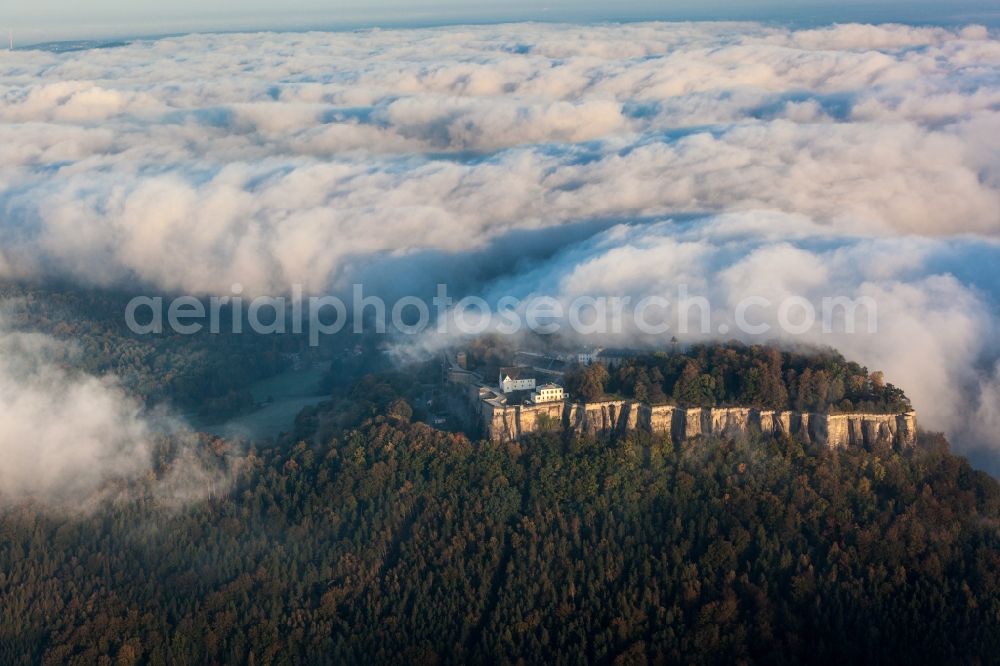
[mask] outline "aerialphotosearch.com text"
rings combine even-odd
[[[403,296],[390,302],[377,295],[365,294],[363,284],[353,284],[349,299],[332,295],[304,296],[301,286],[294,285],[289,296],[244,297],[242,285],[233,284],[230,295],[201,298],[193,296],[136,296],[128,302],[125,313],[126,325],[135,334],[160,334],[167,330],[184,336],[207,332],[243,333],[246,329],[261,335],[308,333],[310,346],[317,346],[321,337],[345,331],[416,335],[431,330],[444,334],[476,335],[488,332],[511,335],[526,331],[545,335],[569,331],[583,335],[624,333],[654,335],[673,333],[707,336],[744,334],[750,336],[772,334],[778,330],[785,334],[877,332],[877,303],[870,297],[825,296],[812,299],[794,295],[776,301],[763,296],[746,296],[724,312],[714,308],[707,297],[690,293],[687,285],[678,285],[674,294],[641,296],[577,296],[569,298],[535,295],[523,298],[502,295],[490,302],[480,296],[451,297],[446,284],[439,284],[431,302],[415,296]]]

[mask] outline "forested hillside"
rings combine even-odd
[[[254,381],[275,374],[288,366],[280,352],[299,350],[300,340],[291,334],[279,336],[236,335],[221,326],[219,334],[180,335],[165,328],[164,333],[136,335],[128,329],[124,315],[130,295],[110,291],[14,284],[0,280],[0,328],[50,335],[66,343],[66,358],[60,360],[64,365],[95,375],[113,374],[129,393],[149,404],[168,402],[184,409],[196,409],[206,415],[233,412],[252,406],[253,401],[246,387]]]
[[[409,421],[392,385],[370,378],[362,392],[377,397],[357,410],[354,426],[315,438],[321,424],[337,421],[333,402],[300,418],[296,444],[249,453],[233,490],[182,510],[158,508],[154,500],[122,501],[88,517],[67,517],[24,506],[4,510],[0,519],[0,663],[92,664],[107,655],[113,663],[427,663],[512,662],[717,663],[994,662],[1000,649],[1000,487],[949,452],[940,437],[925,437],[916,450],[808,450],[794,440],[695,441],[680,447],[638,432],[616,441],[550,435],[528,439],[512,449],[471,442]],[[367,417],[373,408],[396,415]]]
[[[736,341],[724,344],[702,344],[670,353],[662,352],[633,356],[610,368],[601,363],[569,368],[566,385],[572,394],[593,402],[608,394],[622,396],[656,404],[670,403],[688,407],[741,406],[768,409],[819,412],[903,412],[912,409],[910,401],[901,389],[885,381],[882,372],[869,370],[832,349],[809,348],[796,351],[765,345],[746,345]]]

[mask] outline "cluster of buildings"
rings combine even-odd
[[[495,384],[489,382],[479,373],[469,368],[468,354],[464,351],[444,355],[446,381],[469,387],[473,402],[488,404],[496,408],[516,404],[546,406],[553,406],[566,403],[569,397],[562,384],[565,371],[574,364],[588,365],[598,361],[612,368],[636,353],[632,351],[597,348],[587,348],[569,352],[549,353],[520,350],[514,356],[512,365],[501,367]]]
[[[523,366],[513,366],[500,368],[498,383],[499,392],[504,395],[521,391],[530,391],[530,400],[534,403],[565,401],[566,395],[562,386],[552,382],[539,385],[535,373],[531,368]]]

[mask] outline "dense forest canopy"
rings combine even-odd
[[[902,390],[885,381],[881,372],[872,372],[831,349],[814,349],[799,351],[782,350],[775,347],[732,342],[725,344],[697,345],[683,351],[654,353],[630,357],[610,368],[601,362],[571,367],[567,373],[566,385],[572,395],[592,402],[610,394],[656,404],[667,403],[688,407],[745,406],[767,409],[818,412],[905,412],[913,408]]]
[[[350,381],[371,355],[338,355],[329,369],[330,401],[303,410],[288,435],[268,448],[252,449],[206,435],[180,446],[160,436],[149,475],[103,488],[96,510],[70,513],[30,502],[0,504],[0,663],[80,664],[489,662],[566,663],[881,661],[972,659],[1000,653],[1000,487],[949,453],[942,437],[925,435],[912,452],[883,447],[829,451],[783,437],[704,438],[682,444],[639,431],[611,437],[547,433],[505,448],[428,427],[427,389],[442,377],[436,362]],[[63,362],[93,374],[114,373],[128,390],[146,401],[204,405],[237,404],[242,386],[284,368],[287,337],[132,335],[119,317],[124,300],[104,293],[43,293],[4,287],[6,326],[50,334],[74,347]],[[898,411],[910,408],[905,395],[881,377],[831,351],[798,352],[732,343],[626,357],[611,369],[600,363],[569,368],[566,385],[585,400],[610,395],[689,406],[738,405],[817,411]],[[193,447],[207,484],[187,502],[167,502],[161,489]],[[516,349],[481,339],[468,347],[473,364],[502,364]]]
[[[128,491],[135,500],[116,502],[87,517],[63,516],[23,504],[0,511],[0,663],[91,664],[105,656],[119,664],[228,663],[454,663],[485,662],[575,663],[716,662],[990,661],[1000,650],[1000,487],[949,452],[941,437],[924,436],[915,451],[810,448],[790,438],[703,439],[681,445],[637,431],[616,439],[547,434],[506,449],[409,421],[411,382],[394,374],[372,377],[300,417],[294,435],[276,447],[246,454],[234,488],[183,509],[164,509],[139,486]],[[217,440],[208,457],[232,454]]]
[[[223,326],[216,335],[205,331],[189,336],[168,331],[138,335],[128,329],[124,315],[130,296],[125,293],[10,283],[0,280],[0,323],[7,329],[47,334],[66,343],[66,358],[60,361],[78,371],[96,375],[113,374],[128,392],[148,404],[169,403],[183,409],[194,409],[206,415],[230,413],[251,407],[253,401],[247,389],[252,382],[276,374],[289,366],[282,352],[296,352],[303,346],[301,336],[288,335],[270,336],[234,334]]]

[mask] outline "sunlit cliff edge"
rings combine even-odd
[[[651,405],[632,400],[608,400],[588,403],[555,403],[531,405],[499,405],[486,401],[476,401],[485,435],[494,442],[510,442],[532,433],[562,429],[590,434],[619,433],[635,430],[668,436],[676,443],[702,436],[731,436],[756,432],[772,435],[789,435],[805,441],[830,447],[869,446],[881,441],[901,447],[911,447],[916,441],[917,424],[915,411],[894,414],[864,413],[828,414],[754,409],[746,407],[686,408],[664,405]]]

